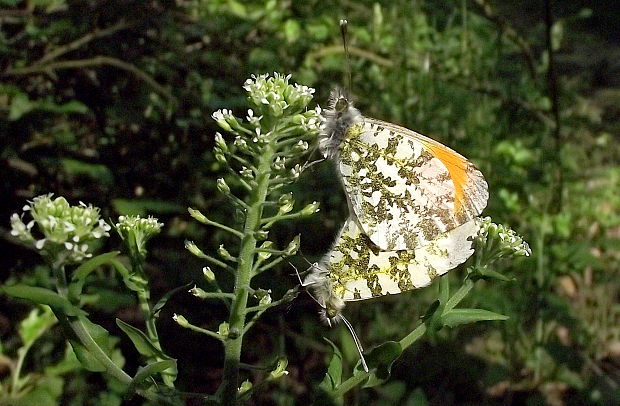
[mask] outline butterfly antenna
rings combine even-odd
[[[348,50],[347,33],[348,21],[345,19],[340,19],[340,28],[343,44],[345,55],[346,78],[345,82],[346,88],[346,92],[349,93],[351,92],[352,81],[352,77],[350,59],[349,48]]]
[[[299,272],[295,265],[288,261],[289,265],[294,268],[296,276],[297,276],[300,284],[303,287],[307,286],[306,284],[305,286],[302,280]]]
[[[353,328],[353,327],[349,321],[341,314],[340,316],[342,320],[349,330],[358,351],[362,365],[363,368],[365,372],[369,371],[367,364],[363,355],[363,348],[359,339]]]
[[[304,284],[303,280],[302,280],[297,268],[290,262],[289,263],[294,269],[298,278],[300,285],[300,286],[305,287],[312,285],[313,283]],[[306,292],[320,307],[324,309],[325,308],[325,304],[321,303],[309,290],[306,290]],[[312,267],[317,266],[316,262],[315,264],[311,264]]]

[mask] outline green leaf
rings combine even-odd
[[[296,42],[299,38],[301,33],[301,29],[299,24],[295,19],[290,19],[285,22],[283,29],[285,37],[288,43],[292,43]]]
[[[470,279],[474,281],[481,279],[488,280],[493,280],[491,279],[499,280],[507,282],[516,280],[515,278],[511,278],[507,276],[485,266],[479,267],[470,267],[467,271]]]
[[[97,181],[104,185],[114,185],[114,177],[111,170],[107,166],[100,164],[95,164],[68,158],[59,159],[64,171],[71,176],[85,176]]]
[[[108,356],[118,367],[123,367],[124,360],[119,350],[115,348],[118,338],[111,336],[107,330],[101,326],[92,322],[84,317],[79,317],[79,321],[85,328],[94,341]],[[79,340],[77,336],[73,336],[69,341],[77,358],[85,369],[94,372],[102,372],[106,370],[105,366],[99,362]]]
[[[69,288],[73,297],[78,297],[82,292],[83,285],[87,276],[94,270],[105,263],[109,263],[112,258],[116,257],[120,253],[117,251],[112,251],[114,252],[105,253],[92,258],[78,267],[73,273],[72,280]]]
[[[152,307],[151,312],[153,318],[157,318],[161,310],[172,296],[180,291],[184,291],[194,284],[190,282],[190,283],[178,287],[168,292],[160,298],[160,300]]]
[[[68,315],[73,316],[83,315],[87,313],[72,304],[65,298],[61,296],[57,293],[49,289],[23,285],[14,285],[12,286],[6,286],[2,287],[2,291],[8,295],[17,298],[29,300],[40,304],[44,304],[56,309],[62,309],[62,311]]]
[[[26,94],[22,93],[17,93],[12,99],[10,105],[9,110],[8,121],[14,121],[20,119],[24,115],[32,111],[34,107],[32,102],[31,102]]]
[[[327,392],[332,392],[341,384],[342,380],[342,355],[340,351],[336,345],[332,342],[326,338],[324,338],[332,347],[333,351],[326,374],[319,386],[319,387]]]
[[[238,17],[242,18],[246,18],[248,15],[247,9],[243,3],[233,0],[229,0],[228,5],[232,14]]]
[[[27,393],[23,396],[9,402],[10,406],[58,406],[60,398],[63,392],[64,380],[62,377],[54,376],[42,376],[31,381],[32,390]]]
[[[166,355],[153,344],[145,333],[117,318],[116,323],[130,339],[133,343],[137,351],[142,355],[148,358],[158,357],[166,359],[171,359]]]
[[[127,392],[132,393],[146,380],[156,374],[163,372],[168,369],[172,369],[176,370],[176,360],[170,359],[168,360],[158,361],[139,368],[137,372],[129,386]]]
[[[363,387],[367,388],[379,385],[386,381],[389,377],[391,372],[391,368],[395,360],[401,356],[402,352],[402,347],[398,342],[388,341],[372,349],[366,356],[367,363],[370,370],[371,371],[368,379]],[[357,368],[354,372],[354,374],[363,373],[361,369]]]
[[[19,323],[18,333],[22,341],[24,347],[29,347],[54,324],[56,323],[56,319],[53,313],[49,307],[45,306],[44,307],[31,310],[27,317]]]
[[[483,309],[452,309],[441,316],[443,324],[450,327],[454,327],[459,325],[472,323],[480,321],[507,320],[508,316],[503,315]]]

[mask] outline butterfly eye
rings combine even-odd
[[[338,316],[339,312],[336,309],[332,308],[327,308],[326,311],[326,316],[330,319],[332,319]]]
[[[341,98],[338,99],[335,105],[335,109],[337,111],[335,112],[342,113],[347,109],[349,104],[347,100],[346,99],[341,97]]]

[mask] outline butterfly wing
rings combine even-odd
[[[329,271],[328,276],[332,295],[346,301],[359,300],[390,294],[395,294],[426,286],[436,277],[443,274],[464,262],[473,254],[472,242],[479,229],[479,219],[475,218],[448,232],[440,234],[431,242],[414,250],[385,251],[378,249],[362,231],[354,216],[351,216],[344,225],[331,251],[325,258],[321,267]]]
[[[443,233],[455,228],[481,214],[488,200],[488,186],[482,174],[464,157],[447,147],[418,133],[390,123],[364,117],[362,122],[352,125],[341,143],[338,164],[351,209],[357,217],[363,230],[379,248],[389,251],[412,249],[427,244]]]

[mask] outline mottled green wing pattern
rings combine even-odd
[[[472,242],[479,229],[478,218],[474,219],[448,232],[440,234],[431,242],[414,250],[383,251],[373,244],[361,229],[352,215],[344,225],[331,251],[322,262],[321,267],[329,271],[328,276],[333,294],[345,301],[360,300],[390,294],[394,294],[426,286],[436,277],[443,274],[464,262],[473,254]]]
[[[393,124],[365,117],[362,122],[349,127],[340,147],[339,168],[352,210],[357,217],[364,232],[379,248],[389,251],[412,249],[428,244],[441,234],[467,222],[480,214],[486,205],[488,197],[487,185],[482,174],[465,158],[442,144],[415,132]]]

